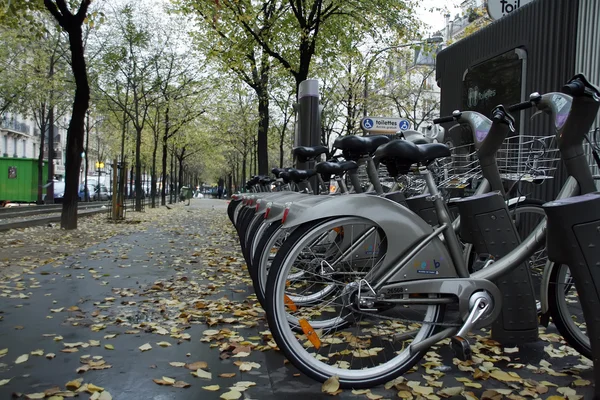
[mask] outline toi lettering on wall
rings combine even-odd
[[[487,5],[488,13],[491,18],[497,20],[509,14],[519,8],[535,0],[488,0]]]

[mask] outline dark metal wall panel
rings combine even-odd
[[[570,78],[575,74],[579,7],[580,1],[586,1],[597,5],[597,0],[536,0],[470,36],[450,46],[439,53],[437,57],[436,78],[441,90],[441,115],[447,115],[462,105],[463,77],[466,70],[471,67],[498,55],[516,48],[523,48],[527,53],[525,89],[524,93],[557,91]],[[550,122],[544,115],[530,120],[532,113],[526,110],[522,115],[523,127],[523,134],[532,135],[551,135]],[[550,182],[535,188],[532,195],[544,199],[551,199],[557,192],[565,177],[561,170],[556,172],[555,179]]]
[[[600,85],[600,26],[599,22],[600,14],[600,1],[596,0],[579,0],[579,5],[577,38],[576,51],[575,72],[585,74],[589,81],[596,85]],[[600,115],[596,120],[595,127],[600,126]]]

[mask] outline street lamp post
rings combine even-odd
[[[367,102],[369,95],[369,88],[368,83],[370,71],[373,64],[379,55],[390,50],[404,48],[421,44],[432,44],[439,43],[443,42],[443,38],[439,36],[434,36],[421,41],[412,42],[399,45],[391,46],[381,49],[374,53],[371,59],[368,63],[365,71],[364,88],[364,98],[363,115],[365,118],[368,114]]]
[[[105,168],[104,167],[104,162],[100,161],[97,161],[95,164],[97,170],[98,176],[97,186],[96,189],[98,192],[98,201],[100,198],[100,193],[101,195],[100,186],[100,181],[101,169]]]

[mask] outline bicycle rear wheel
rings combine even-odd
[[[277,252],[268,275],[266,301],[267,318],[274,340],[290,361],[305,374],[319,381],[324,381],[334,375],[339,377],[341,387],[369,387],[384,383],[404,373],[420,360],[426,350],[419,351],[410,346],[433,335],[439,322],[443,319],[443,304],[427,304],[427,295],[421,304],[411,304],[393,308],[375,301],[372,307],[367,308],[358,306],[367,287],[366,273],[380,267],[388,244],[383,231],[371,221],[356,217],[341,217],[335,219],[309,223],[297,227]]]

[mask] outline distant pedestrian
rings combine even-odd
[[[217,194],[219,199],[222,199],[223,197],[224,186],[224,182],[223,178],[220,178],[218,181],[218,185]]]

